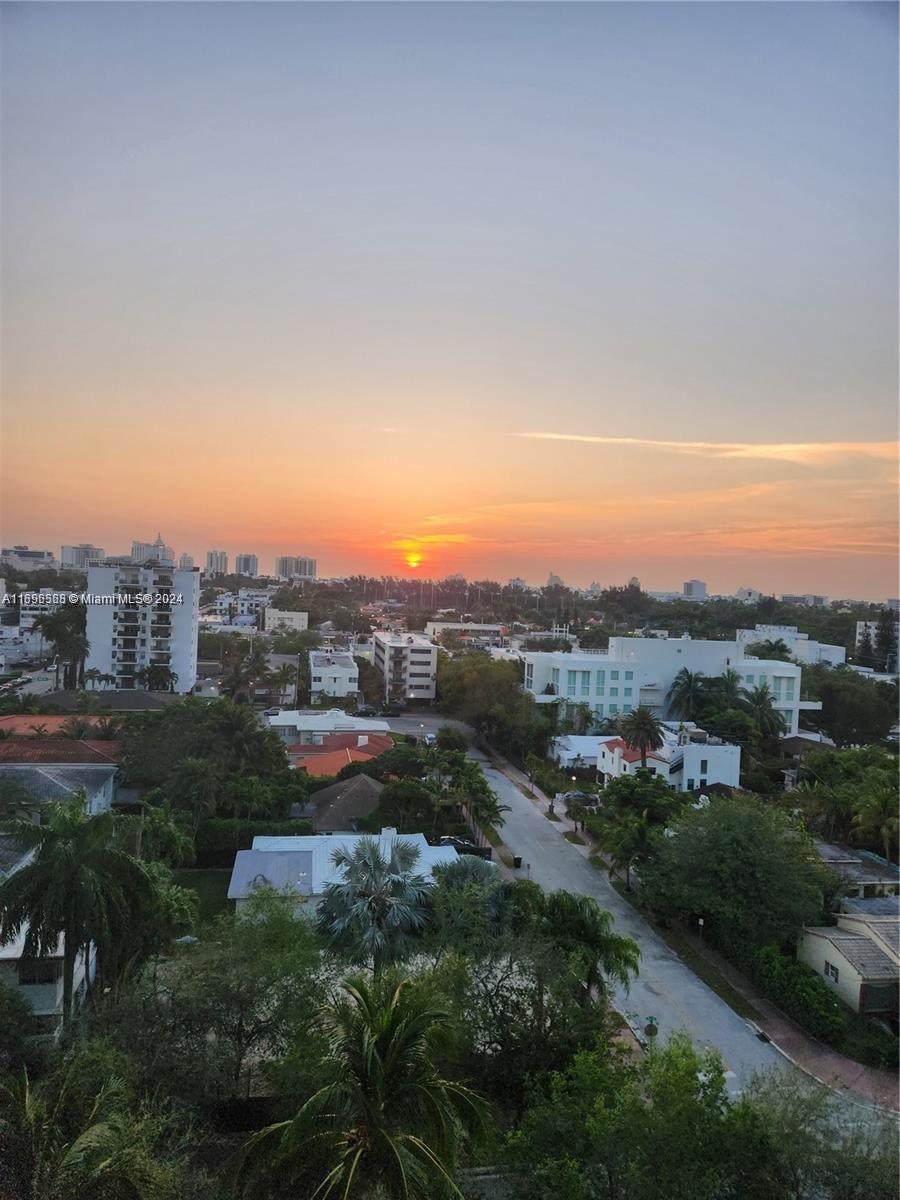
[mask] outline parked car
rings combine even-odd
[[[438,846],[449,846],[455,849],[458,854],[469,854],[490,861],[493,854],[490,846],[481,847],[466,839],[456,836],[444,836],[438,839]]]
[[[372,717],[377,715],[377,710],[375,706],[366,704],[357,706],[356,715],[360,717]]]

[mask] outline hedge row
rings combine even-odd
[[[846,1029],[847,1021],[845,1010],[824,980],[811,968],[795,959],[781,954],[777,947],[767,946],[757,952],[752,963],[754,977],[765,994],[809,1033],[823,1042],[832,1043],[839,1041]]]
[[[254,836],[290,836],[307,835],[313,833],[312,823],[308,820],[292,820],[278,821],[250,818],[211,818],[200,823],[195,840],[195,866],[200,867],[227,867],[232,866],[236,850],[250,849]]]

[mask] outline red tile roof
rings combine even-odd
[[[611,754],[619,748],[622,752],[622,758],[627,762],[632,763],[641,761],[641,753],[627,746],[621,738],[614,738],[604,741],[601,745],[601,749],[607,749]],[[655,758],[657,761],[668,762],[668,759],[650,750],[647,754],[647,758]]]
[[[35,731],[35,726],[44,726],[44,736],[52,737],[56,735],[65,737],[65,733],[59,734],[61,727],[74,716],[81,721],[89,722],[93,725],[97,721],[96,717],[83,714],[56,715],[34,714],[17,714],[0,717],[0,729],[18,736],[39,736]]]
[[[351,748],[346,748],[329,752],[307,755],[290,755],[292,763],[297,770],[302,770],[313,776],[327,777],[336,775],[343,767],[353,762],[367,762],[376,756]]]
[[[76,764],[115,765],[119,762],[118,743],[114,741],[32,737],[19,740],[0,740],[0,763],[47,764]]]

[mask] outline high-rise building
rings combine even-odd
[[[105,550],[87,543],[61,547],[60,559],[62,566],[74,567],[80,569],[85,569],[90,565],[102,562],[105,556]]]
[[[565,585],[561,577],[551,571],[548,576],[547,587],[561,587]]]
[[[305,556],[278,556],[275,561],[275,574],[277,578],[286,580],[299,579],[314,580],[316,576],[316,560]]]
[[[57,562],[52,551],[32,549],[25,545],[16,545],[12,547],[0,549],[0,560],[12,567],[19,570],[28,571],[43,568],[56,568]]]
[[[192,570],[194,566],[194,560],[192,555],[183,552],[179,559],[179,570]]]
[[[254,578],[258,577],[258,556],[254,554],[237,554],[235,560],[235,574]]]
[[[157,538],[152,544],[133,540],[131,558],[133,563],[138,564],[146,562],[155,561],[165,565],[174,566],[174,550],[164,542],[159,532]]]
[[[196,683],[200,580],[198,570],[177,570],[159,563],[136,564],[121,560],[112,564],[89,567],[87,590],[93,596],[103,598],[87,606],[86,635],[90,646],[86,667],[114,679],[116,688],[123,690],[142,688],[189,693]],[[131,603],[125,597],[138,595],[153,597],[149,603]]]
[[[686,599],[699,600],[704,600],[708,598],[707,591],[707,586],[705,582],[699,580],[694,579],[683,582],[683,595]]]
[[[209,550],[206,556],[206,575],[228,574],[228,556],[226,551],[222,550]]]

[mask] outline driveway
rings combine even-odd
[[[547,890],[564,889],[593,896],[613,916],[616,933],[631,937],[641,950],[640,973],[627,990],[617,986],[613,994],[616,1007],[623,1013],[634,1014],[642,1027],[650,1016],[655,1016],[662,1041],[677,1030],[684,1030],[696,1046],[717,1048],[725,1064],[728,1093],[736,1096],[756,1071],[787,1065],[772,1046],[759,1040],[752,1028],[699,979],[655,933],[643,918],[610,886],[606,873],[591,865],[577,848],[561,837],[561,831],[506,777],[475,752],[497,797],[511,809],[505,816],[503,838],[511,853],[522,856],[521,878],[530,878]]]

